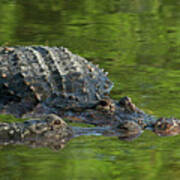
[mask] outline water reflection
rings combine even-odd
[[[63,0],[53,1],[47,0],[43,2],[33,0],[29,1],[15,0],[17,1],[2,0],[0,4],[0,44],[20,45],[44,44],[62,46],[68,47],[72,52],[77,53],[99,64],[109,72],[111,80],[115,83],[115,88],[113,89],[112,96],[119,99],[120,96],[130,96],[136,104],[142,108],[147,112],[160,116],[172,116],[179,117],[180,97],[179,79],[180,75],[179,70],[180,66],[179,59],[180,46],[179,31],[179,14],[180,8],[178,0],[168,0],[164,1],[160,0],[122,0],[118,1],[114,0],[109,1],[83,0],[69,1]],[[131,142],[120,141],[116,139],[108,137],[81,137],[74,139],[63,149],[56,153],[52,152],[47,148],[31,149],[21,146],[11,146],[1,147],[0,154],[0,179],[7,179],[45,179],[144,179],[178,179],[180,166],[179,147],[179,136],[162,138],[146,132],[139,138]]]
[[[114,138],[98,136],[100,137],[93,136],[87,137],[82,136],[72,140],[65,148],[60,151],[56,152],[46,149],[38,148],[40,149],[29,149],[21,146],[9,146],[1,148],[0,155],[1,159],[0,170],[0,177],[6,177],[9,179],[27,177],[27,179],[48,179],[52,178],[59,179],[114,179],[118,178],[139,179],[160,179],[169,178],[176,179],[179,175],[179,170],[180,166],[179,161],[180,158],[178,144],[180,136],[172,137],[166,137],[162,138],[154,135],[150,132],[147,131],[139,138],[134,141],[126,142],[128,141],[118,141]]]
[[[30,138],[23,141],[13,140],[2,140],[1,138],[0,142],[0,146],[2,147],[12,145],[16,146],[14,145],[22,145],[32,148],[47,148],[51,149],[55,151],[57,151],[65,147],[65,145],[70,138],[67,140],[66,141],[62,139],[61,140],[59,139],[51,138],[53,139],[48,139],[44,137],[38,138],[40,137],[35,138],[35,137],[31,138]]]

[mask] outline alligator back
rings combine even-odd
[[[43,103],[51,107],[66,109],[76,108],[81,107],[86,108],[96,103],[111,91],[112,85],[104,72],[96,66],[79,56],[73,54],[65,48],[61,47],[33,46],[26,47],[19,46],[15,47],[1,47],[0,50],[0,112],[14,112],[17,104],[21,106],[17,109],[18,113],[23,114],[33,109],[38,103]]]

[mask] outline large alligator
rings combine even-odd
[[[16,47],[0,47],[0,113],[11,114],[15,115],[17,117],[41,117],[41,122],[32,120],[24,123],[16,123],[18,132],[14,129],[12,131],[17,133],[11,133],[14,125],[0,123],[0,140],[5,138],[6,142],[16,140],[17,137],[23,137],[27,129],[28,133],[33,131],[28,129],[32,124],[41,129],[45,127],[49,127],[49,122],[44,121],[44,114],[55,114],[71,122],[80,122],[89,124],[93,124],[97,126],[106,126],[111,127],[102,132],[105,134],[113,134],[123,138],[133,137],[141,134],[142,130],[146,128],[151,128],[157,135],[174,135],[180,133],[180,125],[179,120],[162,118],[159,119],[145,113],[139,109],[134,105],[129,97],[124,97],[119,100],[114,100],[109,97],[109,94],[114,84],[107,78],[107,72],[105,72],[96,65],[77,55],[75,55],[65,48],[61,47],[33,46],[23,47],[25,46],[18,46]],[[61,126],[57,126],[60,130],[54,132],[54,128],[46,129],[46,132],[53,131],[54,138],[61,131]],[[34,131],[28,135],[28,138],[33,137],[32,133],[44,135],[44,131]],[[71,131],[66,131],[67,139],[72,135]],[[18,141],[27,142],[26,138],[19,138]],[[50,118],[54,122],[55,115]],[[80,131],[74,130],[74,133],[80,133]],[[49,139],[45,136],[44,140]],[[6,129],[5,134],[3,127]]]

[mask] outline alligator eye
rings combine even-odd
[[[102,100],[100,102],[101,107],[102,106],[107,106],[108,104],[106,101]]]
[[[60,125],[61,123],[61,121],[59,120],[55,120],[54,123],[54,125]]]

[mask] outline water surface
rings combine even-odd
[[[73,52],[83,56],[95,63],[97,63],[109,73],[109,77],[114,83],[114,87],[111,94],[112,97],[117,99],[125,95],[130,96],[136,104],[147,112],[159,116],[176,117],[180,118],[179,110],[180,108],[180,52],[180,2],[176,0],[110,0],[112,1],[104,0],[99,1],[93,0],[58,0],[52,1],[48,0],[44,1],[2,0],[0,4],[0,45],[25,45],[40,44],[52,46],[64,46],[69,48]],[[89,137],[82,136],[72,140],[68,144],[65,148],[57,152],[44,148],[33,149],[21,146],[14,146],[0,147],[0,179],[144,179],[179,179],[180,157],[179,136],[173,137],[158,137],[147,131],[140,137],[134,141],[129,142],[121,141],[114,137],[91,136]]]

